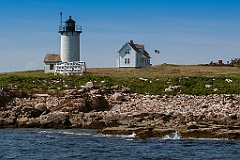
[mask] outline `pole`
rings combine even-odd
[[[154,66],[155,54],[157,53],[152,54],[154,55],[153,58],[153,66],[156,67]]]
[[[60,12],[60,27],[62,27],[62,12]]]

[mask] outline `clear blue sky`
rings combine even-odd
[[[215,62],[220,58],[225,63],[233,58],[240,58],[240,0],[0,0],[0,72],[43,69],[44,65],[43,60],[47,53],[59,53],[60,49],[60,36],[58,32],[60,21],[59,13],[63,11],[63,21],[67,20],[70,14],[77,24],[83,26],[83,32],[81,35],[81,60],[86,61],[88,67],[116,67],[116,56],[117,52],[124,44],[130,40],[134,40],[135,43],[144,44],[146,49],[152,57],[152,63],[157,64],[167,63],[176,64],[195,64]],[[162,51],[159,55],[154,53],[155,49]]]

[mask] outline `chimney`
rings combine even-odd
[[[223,64],[222,61],[223,60],[218,60],[218,64]]]
[[[130,40],[130,43],[133,44],[133,40]]]

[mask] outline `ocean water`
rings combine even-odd
[[[41,160],[55,159],[60,160],[129,160],[162,160],[160,159],[169,160],[181,159],[193,160],[204,159],[202,160],[210,159],[217,160],[221,159],[240,160],[240,141],[236,140],[220,139],[195,139],[191,138],[187,139],[182,139],[180,135],[177,133],[160,138],[153,139],[137,140],[134,139],[134,133],[130,135],[103,135],[99,134],[94,130],[62,130],[40,129],[0,129],[0,159]]]

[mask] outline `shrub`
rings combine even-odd
[[[27,94],[40,93],[46,93],[50,89],[55,89],[60,90],[74,88],[79,88],[87,82],[92,81],[95,85],[99,85],[108,87],[111,86],[118,85],[122,87],[127,87],[131,88],[132,92],[140,93],[145,94],[145,93],[152,94],[172,94],[172,95],[180,93],[191,94],[196,95],[219,94],[225,93],[234,94],[239,94],[240,86],[240,75],[217,75],[209,77],[205,76],[191,76],[187,77],[183,76],[163,76],[159,75],[158,77],[149,77],[143,80],[139,79],[139,77],[122,76],[122,75],[117,76],[97,75],[89,73],[82,75],[73,75],[67,76],[59,75],[55,76],[52,74],[44,74],[37,72],[18,73],[6,74],[0,74],[0,85],[9,86],[7,87],[15,86],[22,91]],[[180,88],[175,90],[171,92],[165,92],[165,89],[170,86],[181,86]],[[211,88],[206,88],[205,85],[211,85]],[[226,79],[229,79],[233,82],[227,82]],[[217,91],[214,91],[214,87],[218,89]]]
[[[231,59],[231,60],[230,64],[233,65],[240,65],[240,58],[235,58]]]

